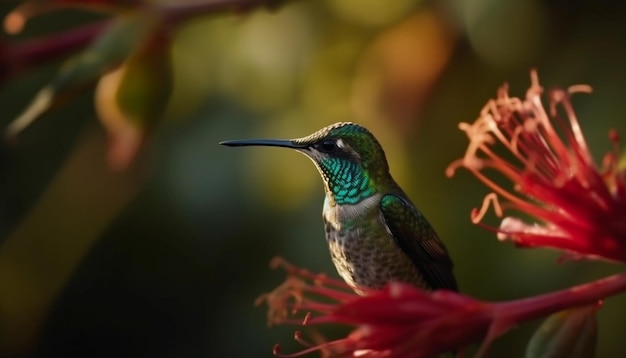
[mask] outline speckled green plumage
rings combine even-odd
[[[351,210],[345,205],[329,205],[330,200],[326,200],[323,213],[327,240],[332,259],[340,276],[350,285],[356,288],[358,293],[358,287],[380,288],[391,281],[398,281],[407,282],[423,288],[430,288],[410,257],[405,254],[397,244],[387,228],[379,207],[382,194],[376,194],[361,202],[357,210]]]
[[[350,151],[351,156],[345,155],[332,156],[319,161],[313,160],[321,174],[328,190],[332,192],[335,201],[339,204],[354,204],[376,193],[376,185],[370,180],[372,176],[380,176],[388,173],[388,165],[382,147],[370,132],[364,127],[348,122],[341,122],[326,127],[306,137],[294,139],[293,142],[301,144],[315,143],[326,139],[340,139],[348,144],[352,148],[359,148],[359,151]],[[357,159],[357,162],[346,159]],[[381,182],[377,185],[386,184]]]
[[[329,140],[339,141],[340,150],[324,155],[319,153],[303,151],[316,165],[325,183],[326,197],[323,212],[327,239],[333,261],[339,273],[350,285],[378,288],[391,281],[405,281],[429,289],[445,288],[457,291],[457,285],[452,270],[452,262],[445,247],[426,218],[421,214],[391,177],[384,151],[374,136],[365,128],[353,123],[338,123],[322,129],[308,136],[292,141],[308,145]]]
[[[260,145],[292,148],[304,154],[312,160],[322,176],[326,195],[323,210],[326,237],[333,262],[340,276],[360,294],[359,287],[379,288],[392,281],[402,281],[427,289],[458,289],[452,270],[453,266],[447,251],[428,221],[412,203],[390,175],[384,152],[378,141],[367,129],[354,123],[344,122],[326,127],[306,137],[289,140],[242,140],[222,143],[233,146]]]
[[[406,199],[397,195],[389,194],[382,197],[380,205],[385,222],[396,242],[400,247],[412,260],[422,274],[427,285],[432,288],[445,288],[458,290],[457,284],[451,269],[453,265],[445,247],[428,221],[418,209]]]
[[[365,198],[369,197],[375,193],[375,188],[371,185],[369,175],[365,172],[359,169],[356,164],[343,162],[339,159],[329,159],[319,164],[320,171],[323,177],[327,178],[328,188],[333,194],[335,202],[340,205],[347,204],[355,204]]]

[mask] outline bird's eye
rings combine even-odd
[[[320,144],[320,148],[325,152],[332,152],[336,150],[338,148],[337,143],[335,140],[328,139],[323,141]]]

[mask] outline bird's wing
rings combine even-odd
[[[399,246],[411,259],[424,277],[427,284],[433,289],[443,288],[458,291],[457,283],[452,271],[453,264],[444,245],[440,240],[428,221],[415,207],[404,199],[394,194],[387,194],[381,200],[381,210],[386,224],[391,234]]]

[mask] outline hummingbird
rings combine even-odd
[[[287,140],[273,139],[252,139],[223,141],[218,144],[232,147],[247,146],[267,146],[291,148],[305,155],[313,161],[323,180],[325,193],[322,215],[325,229],[325,235],[333,263],[342,279],[358,294],[364,294],[360,287],[378,289],[392,281],[408,283],[426,290],[444,289],[459,291],[453,271],[453,264],[446,248],[425,216],[421,213],[391,176],[383,148],[371,132],[362,126],[351,122],[341,122],[323,128],[305,137]]]

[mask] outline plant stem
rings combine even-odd
[[[522,322],[542,317],[568,308],[593,304],[597,304],[609,296],[626,291],[626,273],[620,273],[588,283],[545,294],[528,298],[499,303],[495,303],[495,310],[503,310],[509,318],[512,318],[514,322]]]

